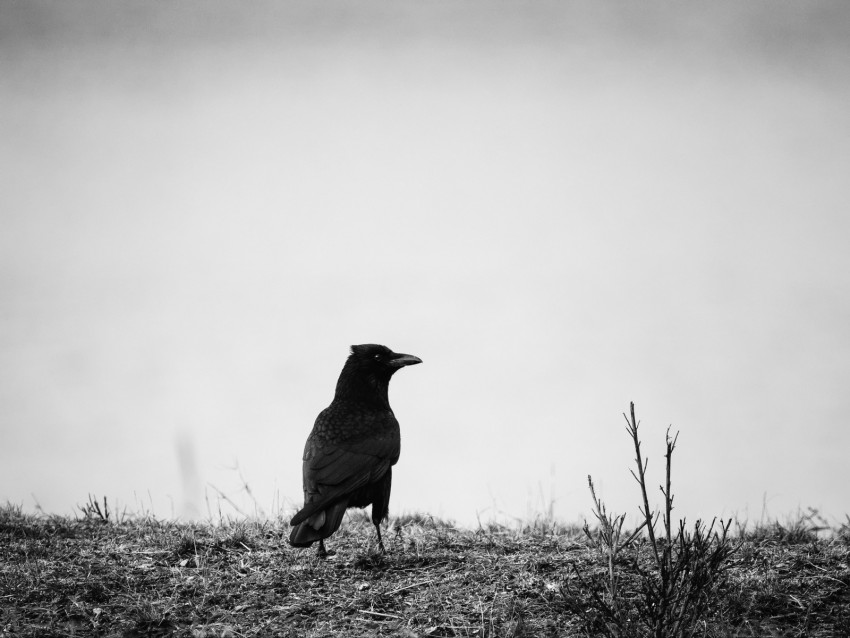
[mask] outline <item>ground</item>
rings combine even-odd
[[[287,545],[288,523],[278,520],[183,524],[146,518],[116,522],[88,512],[79,518],[26,515],[17,507],[0,508],[0,636],[189,636],[193,637],[258,636],[583,636],[604,633],[594,592],[603,599],[608,562],[580,529],[543,521],[511,529],[495,525],[467,531],[423,515],[394,518],[384,532],[387,554],[377,554],[374,529],[365,517],[355,514],[327,544],[333,556],[319,560],[312,549],[296,550]],[[699,623],[699,636],[850,636],[850,542],[837,532],[826,538],[802,531],[796,535],[780,525],[735,539],[735,549]],[[632,559],[622,558],[620,587],[625,604],[631,605],[635,624],[632,635],[642,635],[642,595]]]

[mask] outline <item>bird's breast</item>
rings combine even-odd
[[[391,409],[383,408],[372,405],[356,402],[335,400],[331,405],[320,413],[316,420],[312,434],[312,438],[334,443],[371,438],[379,440],[395,439],[399,438],[399,425]]]

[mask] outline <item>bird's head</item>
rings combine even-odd
[[[389,377],[401,367],[422,363],[421,359],[415,356],[401,353],[397,353],[385,346],[376,344],[351,345],[351,353],[348,361],[355,363],[359,368],[388,373]]]
[[[341,393],[348,394],[371,395],[376,392],[382,402],[386,401],[388,383],[393,374],[403,367],[423,362],[420,358],[412,355],[395,352],[385,346],[376,344],[351,345],[351,351],[339,379],[337,386],[337,397]]]

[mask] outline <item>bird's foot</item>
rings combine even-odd
[[[334,550],[328,551],[325,546],[323,540],[320,540],[316,555],[318,558],[325,559],[333,556],[337,553]]]
[[[385,555],[387,553],[383,542],[382,537],[380,526],[378,522],[373,521],[375,526],[377,538],[378,547],[378,551],[381,555]]]

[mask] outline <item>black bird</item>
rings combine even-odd
[[[306,547],[319,540],[318,556],[326,556],[324,541],[338,529],[346,508],[372,506],[371,517],[376,529],[380,550],[385,552],[379,524],[387,517],[391,488],[392,466],[397,462],[400,452],[400,427],[388,402],[388,387],[391,376],[402,367],[421,363],[421,359],[412,355],[396,353],[381,344],[354,345],[340,375],[332,403],[320,413],[306,442],[303,457],[304,507],[291,519],[290,545],[297,547]]]

